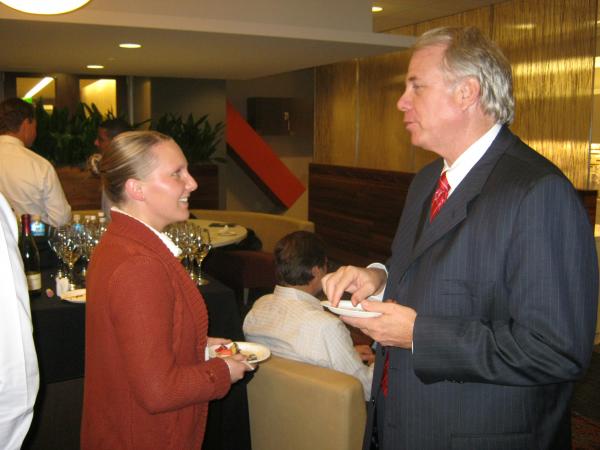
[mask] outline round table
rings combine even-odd
[[[238,243],[244,239],[247,235],[247,231],[245,227],[235,224],[220,222],[212,220],[194,219],[189,219],[188,221],[208,230],[210,235],[212,247],[215,248]]]

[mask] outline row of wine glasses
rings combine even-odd
[[[179,257],[190,276],[198,285],[205,285],[209,283],[208,279],[202,276],[202,263],[212,247],[209,230],[191,222],[181,222],[170,225],[165,231],[169,238],[183,251]]]
[[[57,270],[56,277],[60,279],[64,277],[68,278],[69,290],[78,288],[77,278],[75,272],[75,265],[81,258],[84,262],[81,272],[81,277],[85,278],[89,261],[94,248],[98,244],[103,233],[107,227],[94,224],[85,226],[77,221],[58,227],[49,227],[48,232],[48,242],[51,248],[59,259],[59,266]]]

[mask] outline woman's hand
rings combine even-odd
[[[241,354],[236,354],[230,357],[222,358],[228,366],[230,374],[230,379],[232,384],[238,381],[243,377],[245,372],[251,371],[255,370],[253,366],[246,362],[246,357]]]

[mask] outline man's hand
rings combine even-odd
[[[357,318],[345,316],[340,316],[341,320],[350,325],[360,329],[364,333],[369,336],[382,345],[387,346],[394,346],[407,349],[412,348],[413,334],[414,323],[417,315],[415,311],[411,308],[397,304],[393,302],[382,302],[365,300],[361,302],[362,308],[366,311],[382,312],[382,315],[374,318]]]
[[[372,268],[372,269],[349,266],[342,266],[335,272],[325,275],[322,280],[323,291],[333,306],[337,306],[342,296],[345,291],[352,293],[351,299],[353,304],[356,305],[371,295],[379,293],[385,286],[387,279],[387,275],[384,270]]]

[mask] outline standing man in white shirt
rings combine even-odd
[[[32,326],[28,291],[22,262],[17,243],[18,235],[16,220],[6,199],[0,193],[0,284],[1,288],[0,293],[0,448],[4,450],[19,450],[32,422],[34,405],[39,385],[38,364],[32,334]]]
[[[71,217],[71,208],[65,196],[60,181],[52,164],[41,156],[28,149],[35,142],[37,125],[32,105],[18,98],[11,98],[0,103],[0,191],[8,201],[17,216],[26,213],[40,215],[42,221],[53,226],[59,226],[68,222]]]
[[[274,251],[277,283],[273,294],[266,295],[257,300],[245,319],[243,328],[246,339],[264,344],[277,356],[324,367],[343,372],[357,378],[363,386],[365,399],[369,399],[373,370],[372,366],[366,366],[361,357],[367,362],[372,362],[373,356],[369,346],[363,345],[354,347],[348,328],[337,318],[324,310],[316,296],[321,290],[321,281],[327,270],[327,259],[323,243],[313,232],[299,231],[286,236],[277,243]]]

